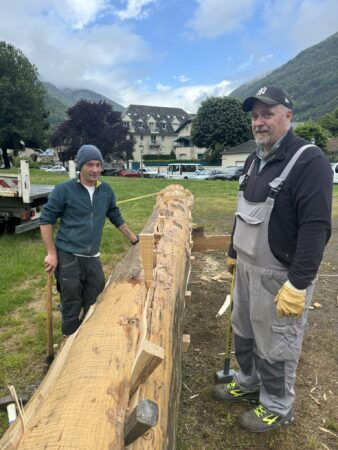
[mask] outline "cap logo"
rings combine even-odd
[[[263,95],[264,95],[267,90],[267,87],[264,87],[260,88],[256,95],[258,96]]]
[[[286,98],[284,100],[286,103],[290,103],[290,101]]]

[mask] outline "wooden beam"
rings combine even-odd
[[[154,233],[140,233],[140,254],[143,267],[144,271],[144,281],[147,289],[149,289],[152,281],[154,264]]]
[[[231,234],[217,235],[201,235],[197,234],[193,236],[193,245],[192,250],[193,252],[211,250],[221,250],[219,249],[227,250],[229,246],[230,242]]]
[[[159,346],[145,339],[140,352],[136,358],[132,371],[130,392],[130,396],[132,396],[140,385],[144,383],[152,373],[164,359],[164,350]]]
[[[184,353],[188,352],[190,345],[191,341],[190,336],[191,335],[183,334],[182,339],[182,352]]]
[[[125,440],[125,446],[128,446],[141,436],[145,434],[149,429],[157,424],[158,418],[158,407],[156,403],[146,399],[144,399],[139,401],[138,405],[136,407],[127,418],[125,422],[124,434]]]

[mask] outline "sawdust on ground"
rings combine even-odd
[[[338,281],[338,238],[337,234],[338,222],[336,222],[331,239],[327,248],[318,274],[313,303],[319,303],[318,307],[311,310],[305,336],[297,375],[295,408],[296,418],[292,425],[284,429],[278,429],[262,434],[249,433],[239,428],[237,421],[239,416],[251,406],[242,404],[230,405],[214,401],[211,397],[210,392],[213,385],[215,372],[223,368],[226,327],[226,316],[215,317],[230,290],[230,278],[224,274],[225,264],[225,253],[221,251],[213,251],[196,253],[192,268],[189,288],[192,292],[192,303],[186,306],[184,324],[184,333],[191,335],[191,345],[188,353],[184,353],[182,362],[183,378],[178,426],[177,450],[245,450],[285,450],[338,449]],[[236,368],[235,359],[232,355],[232,367]]]

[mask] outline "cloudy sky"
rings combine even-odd
[[[190,112],[196,112],[201,101],[210,95],[226,95],[242,83],[272,70],[296,56],[300,51],[321,41],[338,31],[338,0],[179,0],[0,0],[0,39],[17,46],[37,67],[41,78],[60,87],[87,88],[102,94],[125,106],[131,103],[140,104],[182,107]]]

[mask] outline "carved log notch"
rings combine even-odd
[[[67,339],[42,383],[25,408],[26,425],[24,431],[19,419],[12,425],[0,441],[0,445],[7,449],[68,448],[83,450],[104,449],[119,450],[129,443],[128,448],[157,450],[174,448],[177,407],[181,383],[180,361],[182,341],[182,320],[187,280],[190,269],[190,254],[191,212],[193,201],[191,193],[180,186],[170,185],[159,194],[155,208],[142,233],[153,235],[152,242],[148,247],[153,249],[153,262],[148,267],[148,273],[142,268],[138,245],[132,248],[116,269],[98,302],[90,311],[79,330]],[[130,399],[131,393],[135,391],[134,397]]]
[[[193,196],[180,186],[171,186],[160,193],[157,204],[160,212],[159,219],[155,225],[155,231],[157,236],[156,249],[157,260],[153,273],[153,279],[148,292],[148,311],[146,324],[147,328],[146,338],[164,349],[164,361],[140,388],[139,397],[151,400],[158,404],[159,422],[143,436],[130,445],[128,449],[136,450],[171,449],[175,448],[176,430],[176,422],[181,381],[182,324],[187,282],[190,271],[191,237],[191,212],[193,204]]]

